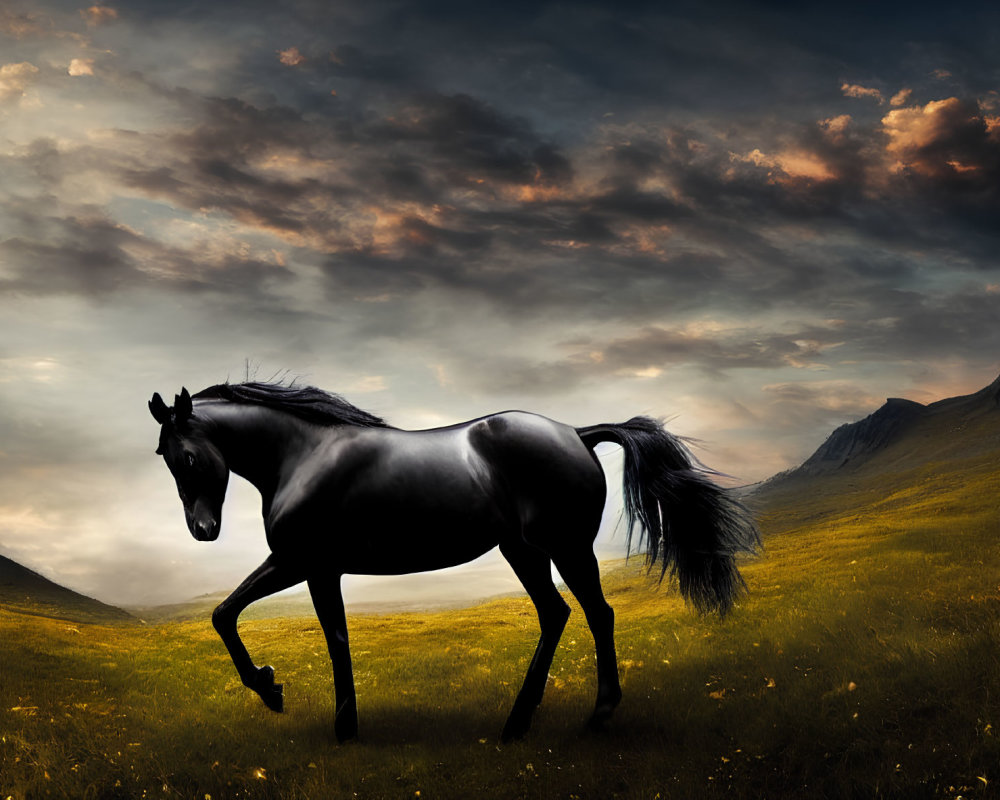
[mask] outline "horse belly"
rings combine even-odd
[[[434,570],[472,561],[496,546],[509,524],[483,486],[466,470],[430,464],[378,468],[355,475],[350,484],[333,491],[315,493],[311,502],[299,508],[293,525],[286,524],[280,536],[272,536],[272,549],[281,539],[281,545],[310,560],[317,559],[340,573],[389,575]]]
[[[336,535],[335,556],[344,572],[358,574],[400,574],[438,569],[465,563],[482,555],[497,545],[504,524],[486,508],[474,506],[460,509],[445,505],[408,503],[383,501],[378,507],[371,506],[346,515],[354,535]]]

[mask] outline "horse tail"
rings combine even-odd
[[[667,432],[657,420],[642,415],[620,424],[601,424],[577,429],[580,438],[590,449],[602,442],[614,442],[624,449],[623,493],[630,551],[634,532],[638,527],[638,546],[645,550],[650,568],[659,560],[661,565],[660,580],[669,572],[677,577],[681,594],[701,612],[715,611],[724,617],[737,598],[746,592],[746,585],[735,563],[739,553],[756,554],[761,546],[759,530],[748,509],[728,490],[713,482],[712,477],[720,474],[705,467],[694,457],[682,439]]]

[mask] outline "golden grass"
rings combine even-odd
[[[771,503],[761,511],[767,554],[743,569],[752,593],[727,619],[699,618],[634,563],[609,569],[604,586],[616,611],[619,660],[625,698],[608,731],[599,736],[583,731],[595,689],[593,644],[576,605],[553,666],[545,700],[525,741],[499,748],[497,737],[534,647],[538,625],[527,599],[505,599],[468,609],[434,613],[355,616],[350,621],[361,718],[361,740],[341,746],[333,739],[331,670],[319,624],[308,618],[250,620],[240,627],[257,662],[273,664],[286,690],[286,714],[272,714],[241,684],[207,619],[150,625],[69,623],[0,610],[4,655],[0,702],[0,798],[59,797],[344,797],[659,798],[678,797],[988,797],[1000,787],[1000,748],[996,734],[1000,688],[1000,479],[986,456],[896,472],[875,486],[833,485],[827,491]]]

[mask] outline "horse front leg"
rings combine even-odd
[[[235,589],[214,611],[212,617],[213,625],[224,643],[244,685],[256,691],[267,707],[276,712],[283,711],[283,695],[282,684],[275,684],[273,667],[269,666],[259,668],[255,666],[238,633],[237,626],[238,617],[247,606],[260,599],[304,581],[304,574],[277,562],[273,555],[268,558]]]
[[[335,703],[336,707],[334,728],[338,741],[343,741],[356,737],[358,732],[358,713],[345,610],[340,583],[341,575],[334,574],[316,578],[309,578],[308,584],[318,618],[326,638],[333,668],[335,689]]]

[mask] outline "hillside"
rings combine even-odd
[[[638,560],[606,572],[602,584],[615,613],[619,669],[625,696],[605,734],[583,732],[595,688],[593,642],[575,600],[534,726],[524,741],[498,747],[496,738],[536,646],[538,621],[528,598],[507,598],[471,608],[430,613],[351,615],[349,624],[363,739],[340,747],[333,736],[333,680],[323,632],[313,617],[247,620],[240,630],[257,663],[272,663],[285,686],[286,712],[273,715],[243,686],[208,619],[140,625],[69,625],[0,610],[0,636],[16,669],[5,673],[0,774],[11,797],[242,797],[259,800],[305,797],[492,797],[543,800],[554,797],[673,798],[988,798],[1000,782],[1000,648],[1000,546],[995,499],[1000,483],[995,465],[974,458],[962,468],[941,468],[852,495],[792,494],[793,504],[770,506],[762,519],[766,554],[744,566],[750,593],[725,620],[697,615],[666,585],[659,589]]]
[[[125,621],[133,619],[127,612],[76,592],[58,584],[4,556],[0,556],[0,605],[8,610],[80,622],[100,622]]]
[[[908,486],[920,486],[922,491],[934,493],[943,489],[934,485],[936,476],[991,470],[1000,458],[1000,383],[999,379],[973,394],[945,399],[925,405],[910,400],[891,398],[880,408],[864,419],[838,427],[803,464],[746,490],[749,501],[756,508],[797,507],[815,518],[824,497],[831,501],[830,511],[869,497],[888,496],[895,490]],[[798,498],[812,498],[804,503]]]

